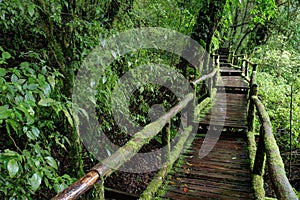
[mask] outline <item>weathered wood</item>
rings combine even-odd
[[[242,73],[239,67],[239,69],[234,69],[230,67],[228,67],[224,66],[226,67],[221,67],[220,70],[221,76],[227,76],[225,75],[229,76],[227,75],[232,76],[240,76]],[[231,65],[229,64],[228,64],[229,66]]]
[[[157,191],[162,184],[163,182],[165,177],[172,167],[173,167],[174,163],[184,148],[184,147],[189,146],[192,141],[188,142],[186,142],[190,134],[192,130],[192,128],[191,123],[189,127],[190,128],[185,129],[179,140],[175,146],[173,151],[171,152],[170,152],[168,165],[164,166],[157,174],[149,184],[144,192],[141,194],[140,199],[152,199],[153,196]],[[200,109],[198,109],[198,112],[206,111],[205,110],[209,103],[211,103],[212,99],[213,98],[208,97],[196,106]]]
[[[162,164],[169,161],[169,156],[171,148],[170,143],[170,127],[171,129],[170,119],[168,122],[162,130],[162,139],[161,137],[162,144],[163,146],[167,146],[167,148],[163,148],[162,151],[162,156],[161,160]]]
[[[223,132],[221,136],[210,153],[206,157],[202,158],[199,157],[199,150],[204,141],[204,137],[197,136],[192,145],[193,151],[183,157],[181,163],[183,164],[175,167],[168,180],[165,195],[161,198],[166,198],[179,199],[194,199],[194,197],[201,199],[253,199],[254,196],[251,183],[251,174],[248,165],[249,165],[245,150],[246,146],[246,142],[234,137],[230,138],[226,137],[227,132]]]
[[[254,127],[255,113],[255,107],[253,99],[250,99],[248,111],[248,130],[249,132],[253,132],[254,131]],[[250,96],[254,96],[257,95],[257,86],[256,84],[252,84],[250,91]]]
[[[256,64],[252,62],[245,58],[242,59],[244,60],[251,65],[255,65]]]
[[[68,200],[72,200],[78,198],[80,195],[88,190],[93,187],[93,186],[97,181],[100,176],[99,176],[98,172],[94,171],[90,171],[81,178],[74,183],[72,185],[61,192],[51,199],[54,200],[61,200],[59,199]]]
[[[253,186],[255,199],[263,199],[265,198],[264,181],[263,176],[258,175],[253,173],[253,169],[255,160],[256,152],[256,143],[255,139],[254,132],[247,132],[248,149],[250,162],[250,169],[252,172],[252,184]]]
[[[264,134],[264,130],[262,126],[260,129],[259,141],[258,142],[256,154],[253,170],[253,173],[258,175],[263,176],[264,172],[265,154],[265,149]]]
[[[109,176],[113,171],[117,169],[132,158],[135,154],[157,134],[166,124],[173,117],[183,109],[187,106],[190,101],[195,98],[195,94],[189,93],[188,95],[168,112],[164,115],[154,122],[148,125],[141,131],[135,134],[130,141],[120,148],[109,157],[93,167],[90,172],[85,175],[80,179],[76,182],[54,197],[52,198],[53,200],[64,199],[74,199],[78,197],[86,191],[92,187],[92,186],[100,176],[105,177]],[[202,76],[196,81],[192,82],[194,85],[208,79],[213,77],[217,72],[219,68],[215,68],[210,74]],[[93,183],[90,185],[84,184],[83,180],[89,183]],[[90,176],[96,171],[98,174],[94,176]]]
[[[248,78],[248,70],[247,61],[244,68],[244,71],[241,72],[241,77],[246,81],[249,83],[250,83],[250,78]],[[240,66],[237,66],[233,64],[230,64],[230,68],[231,67],[235,69],[240,69]]]
[[[216,125],[226,127],[228,127],[246,129],[247,127],[247,122],[246,109],[247,101],[246,94],[223,93],[217,93],[216,99],[212,108],[211,107],[211,112],[208,113],[200,122],[200,124],[205,125]]]
[[[245,69],[246,61],[244,59],[242,60],[241,69],[242,73],[245,74]],[[244,57],[245,59],[245,54]]]
[[[274,190],[278,199],[283,200],[289,199],[290,200],[296,200],[298,199],[288,179],[284,168],[284,164],[281,157],[280,152],[275,139],[272,130],[272,126],[268,114],[265,109],[262,103],[257,96],[251,96],[251,98],[254,102],[257,109],[259,117],[264,129],[264,133],[265,148],[270,175],[273,185]]]
[[[218,72],[218,70],[216,67],[212,72],[206,75],[201,76],[200,78],[192,82],[192,84],[196,85],[201,82],[211,78],[215,76],[214,75]]]
[[[244,72],[246,78],[247,76],[248,78],[248,74],[249,64],[247,61],[245,64],[245,74]]]
[[[144,192],[141,194],[140,199],[153,199],[153,196],[156,192],[163,182],[164,178],[172,167],[174,163],[182,151],[185,143],[192,130],[192,125],[185,129],[185,130],[182,134],[179,140],[175,146],[173,151],[171,152],[169,157],[170,157],[169,163],[162,168],[153,179],[149,184]]]
[[[105,159],[100,163],[94,166],[90,172],[78,181],[67,188],[62,192],[53,198],[53,200],[66,199],[74,199],[78,197],[92,187],[92,186],[100,176],[104,177],[108,176],[115,170],[128,161],[141,149],[143,145],[148,143],[165,125],[168,121],[184,108],[194,97],[194,93],[189,93],[186,97],[164,115],[154,122],[148,125],[141,131],[135,134],[130,141],[120,148],[109,157]],[[85,182],[90,183],[85,185]],[[98,174],[93,173],[96,171]]]

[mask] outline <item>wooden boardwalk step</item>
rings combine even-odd
[[[159,196],[163,199],[186,199],[190,200],[211,199],[223,199],[227,200],[238,199],[254,199],[254,192],[252,186],[252,181],[247,152],[247,144],[245,135],[236,135],[242,132],[228,132],[224,130],[220,136],[216,132],[229,128],[228,130],[247,129],[247,95],[249,87],[247,82],[242,79],[240,70],[233,69],[223,63],[220,70],[221,74],[221,78],[216,82],[217,92],[216,99],[211,109],[203,118],[200,122],[200,126],[197,134],[191,146],[181,156],[181,165],[175,165],[166,182],[166,194]],[[199,157],[200,151],[207,152],[204,157]],[[225,56],[221,56],[222,60],[228,59],[228,54],[224,52]],[[210,139],[205,138],[207,133],[210,133]]]
[[[247,129],[247,95],[249,87],[247,83],[240,77],[241,71],[230,68],[223,64],[221,68],[221,80],[217,81],[217,86],[218,90],[214,104],[208,113],[200,122],[200,126],[197,134],[191,146],[181,156],[181,165],[175,165],[166,182],[166,191],[164,195],[160,195],[162,199],[198,200],[203,199],[219,199],[223,200],[242,199],[254,199],[254,195],[247,151],[246,137],[239,132],[235,132],[241,129]],[[219,137],[216,131],[222,131],[226,126],[230,130],[237,130],[234,132],[223,131]],[[199,151],[207,152],[207,156],[199,157]],[[205,139],[208,130],[210,134],[210,139]],[[226,60],[228,56],[224,55],[221,59]]]
[[[248,158],[246,154],[246,139],[229,137],[229,139],[226,139],[226,132],[223,132],[220,138],[210,153],[203,158],[199,159],[199,150],[204,141],[204,137],[196,137],[191,146],[189,151],[183,155],[183,165],[175,167],[168,180],[167,183],[166,193],[161,198],[176,199],[253,199],[254,194],[252,189]]]
[[[217,93],[216,97],[216,101],[210,111],[200,122],[200,124],[205,125],[214,125],[228,127],[246,129],[247,127],[247,117],[246,113],[247,109],[247,96],[246,94],[224,93]]]
[[[233,69],[228,66],[230,65],[226,63],[222,63],[222,65],[220,69],[220,72],[221,76],[241,76],[242,72],[243,71],[239,70]]]

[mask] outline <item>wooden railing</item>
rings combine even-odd
[[[236,68],[240,68],[245,79],[250,85],[248,111],[248,142],[250,161],[250,166],[253,176],[253,185],[255,192],[256,199],[265,199],[264,182],[264,177],[263,179],[264,171],[267,169],[270,175],[271,180],[273,184],[272,187],[278,200],[296,200],[298,199],[286,175],[283,161],[281,157],[279,149],[272,131],[272,126],[267,112],[263,104],[259,99],[257,95],[258,93],[258,87],[256,81],[256,71],[257,65],[249,61],[242,55],[237,56],[232,56],[231,65]],[[259,130],[258,143],[256,142],[255,135],[255,118],[256,112],[259,117],[259,123],[260,125]],[[250,78],[248,75],[252,67],[252,73]]]
[[[54,200],[69,200],[77,198],[87,191],[92,188],[95,183],[100,183],[101,199],[104,199],[104,180],[128,161],[137,154],[140,149],[162,130],[165,126],[169,128],[171,127],[166,125],[170,123],[172,118],[181,111],[186,113],[187,119],[193,119],[193,112],[184,109],[190,104],[195,103],[191,100],[198,98],[196,96],[196,92],[191,91],[185,98],[172,108],[168,112],[152,123],[147,125],[144,129],[134,135],[124,146],[120,147],[117,151],[100,163],[96,165],[86,174],[81,178],[64,190],[51,199]],[[192,125],[193,121],[187,121],[187,126],[184,130],[172,151],[168,148],[167,156],[168,161],[158,173],[142,196],[147,199],[154,193],[160,184],[161,180],[158,178],[165,174],[166,171],[170,169],[183,148],[185,142],[192,131]],[[213,85],[217,78],[219,65],[216,66],[218,67],[208,74],[203,76],[192,82],[195,89],[195,91],[198,84],[204,81],[209,81],[209,85]],[[208,97],[201,102],[199,107],[204,110],[212,99],[205,94],[204,95]],[[167,145],[170,145],[170,131],[168,130],[163,137],[167,138]],[[102,163],[110,163],[107,165]]]

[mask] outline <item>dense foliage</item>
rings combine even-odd
[[[48,199],[74,181],[96,162],[95,158],[89,154],[81,143],[75,127],[75,118],[72,108],[73,104],[71,100],[74,78],[83,61],[93,48],[104,42],[106,37],[132,28],[147,27],[164,27],[190,36],[197,41],[210,53],[221,47],[230,47],[234,53],[248,53],[254,61],[259,63],[260,72],[258,78],[262,88],[260,93],[270,113],[279,145],[284,152],[289,151],[289,121],[291,85],[293,85],[293,124],[292,128],[293,138],[293,150],[299,150],[299,102],[300,78],[296,75],[300,65],[299,42],[300,38],[299,9],[299,1],[249,0],[244,1],[232,0],[185,1],[181,0],[146,0],[142,1],[124,0],[81,1],[53,0],[0,0],[0,177],[0,199]],[[100,127],[119,146],[130,138],[116,125],[112,116],[110,104],[111,95],[119,77],[135,67],[151,63],[163,64],[174,67],[188,79],[194,79],[200,75],[198,71],[189,66],[178,56],[162,51],[150,49],[143,49],[116,59],[100,78],[96,98]],[[166,110],[178,102],[168,89],[150,84],[139,89],[131,100],[130,108],[133,120],[142,126],[152,121],[148,114],[152,105],[162,103]],[[144,151],[161,145],[161,137],[156,137]],[[174,126],[171,133],[176,134]]]

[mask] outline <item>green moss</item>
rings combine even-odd
[[[277,200],[277,198],[267,197],[263,198],[266,200]]]
[[[162,184],[164,180],[165,177],[172,168],[173,165],[176,160],[184,147],[184,145],[186,142],[192,130],[192,126],[190,126],[186,128],[181,136],[180,140],[178,142],[171,153],[170,152],[169,159],[170,159],[166,166],[160,170],[154,178],[149,184],[144,192],[141,194],[140,199],[144,199],[149,200],[154,198],[152,198]]]
[[[263,200],[265,197],[264,182],[263,177],[259,175],[253,174],[252,178],[252,182],[255,195],[255,199],[261,199]]]
[[[252,172],[253,170],[253,168],[255,160],[256,150],[256,146],[255,137],[253,132],[247,132],[248,148],[248,152],[250,163],[250,168]]]
[[[153,197],[156,192],[158,196],[162,196],[166,191],[167,186],[168,188],[168,183],[167,179],[163,184],[164,178],[162,177],[167,177],[168,180],[169,173],[174,172],[172,166],[177,167],[179,167],[185,163],[183,156],[177,156],[183,151],[188,152],[187,148],[190,147],[190,146],[194,139],[194,137],[189,137],[191,130],[192,132],[192,128],[191,126],[187,128],[186,128],[180,139],[169,156],[170,162],[166,170],[163,169],[159,171],[155,178],[152,180],[147,188],[143,193],[140,198],[141,199],[161,199],[159,198]],[[211,98],[207,98],[198,105],[198,111],[201,115],[203,112],[207,112],[210,107],[208,104],[211,104]],[[175,165],[174,163],[176,161]]]
[[[99,183],[94,184],[94,188],[92,194],[93,198],[96,199],[102,200],[106,199],[104,197],[104,179],[101,175],[100,178],[100,179]]]

